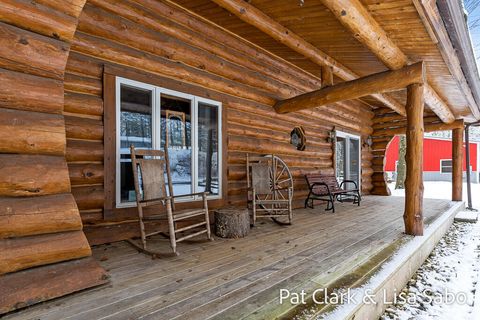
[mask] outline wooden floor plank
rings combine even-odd
[[[386,246],[403,237],[403,198],[369,196],[364,199],[361,208],[348,203],[337,205],[337,214],[325,213],[322,205],[314,209],[296,210],[294,224],[288,227],[281,227],[267,221],[258,224],[246,238],[232,240],[218,239],[212,242],[200,243],[181,243],[179,248],[182,254],[174,258],[152,260],[123,242],[100,246],[93,249],[94,256],[111,275],[111,285],[79,293],[8,315],[6,319],[134,319],[210,319],[231,319],[263,317],[273,312],[277,314],[282,312],[277,308],[279,287],[285,286],[294,289],[324,285],[347,269],[364,261]],[[425,199],[425,218],[431,220],[447,209],[448,201]],[[168,241],[155,241],[155,249],[168,250]]]

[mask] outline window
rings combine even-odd
[[[351,180],[355,181],[360,190],[361,178],[361,153],[360,136],[354,135],[339,131],[336,131],[336,176],[340,183],[345,180]]]
[[[449,160],[440,160],[440,172],[443,173],[452,173],[452,160],[448,159]]]
[[[221,198],[221,163],[221,103],[187,94],[122,78],[116,77],[117,136],[116,187],[116,207],[131,206],[135,200],[135,195],[129,148],[132,144],[139,148],[168,149],[174,194],[177,195],[208,191],[210,198]],[[193,198],[186,200],[198,200]]]

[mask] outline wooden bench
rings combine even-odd
[[[314,209],[314,201],[317,200],[327,201],[327,206],[326,211],[331,210],[335,213],[334,201],[344,202],[347,199],[353,199],[353,203],[360,206],[361,198],[357,183],[352,180],[345,180],[339,185],[335,175],[317,174],[310,174],[305,176],[309,189],[309,193],[307,198],[305,201],[305,208],[309,207]],[[353,188],[347,188],[347,184],[353,184]]]

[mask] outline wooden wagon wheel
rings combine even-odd
[[[289,196],[289,189],[291,188],[293,198],[293,178],[291,173],[288,167],[284,161],[280,158],[274,155],[267,155],[264,157],[273,157],[272,161],[272,165],[270,169],[270,185],[272,193],[267,200],[287,200]],[[261,205],[262,208],[268,211],[268,213],[274,215],[279,213],[285,209],[279,211],[280,205],[278,204],[273,204],[271,205]],[[291,224],[287,216],[279,216],[277,217],[272,217],[272,220],[277,223],[283,225],[287,225]]]

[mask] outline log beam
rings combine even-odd
[[[295,33],[291,30],[285,27],[264,13],[247,2],[242,0],[212,0],[213,2],[235,15],[243,21],[255,27],[279,42],[285,45],[294,51],[304,56],[313,62],[321,66],[327,66],[331,68],[334,75],[345,81],[350,81],[358,78],[358,75],[310,43],[306,41],[300,36]],[[373,97],[395,111],[403,109],[403,106],[397,101],[391,97],[386,95],[374,94]]]
[[[384,30],[363,5],[359,0],[322,0],[322,2],[337,18],[346,28],[352,32],[356,39],[367,47],[390,69],[395,70],[403,67],[409,64],[408,58],[394,42],[392,41]],[[454,121],[455,117],[446,103],[440,97],[430,85],[425,84],[425,101],[434,112],[446,123],[450,123]]]
[[[452,132],[452,201],[462,201],[462,195],[463,173],[463,130],[464,132],[463,125],[461,128],[453,129]]]
[[[406,138],[407,142],[406,161],[407,168],[405,184],[405,208],[404,215],[405,233],[411,235],[419,236],[423,235],[423,141],[424,128],[423,125],[424,99],[424,85],[414,84],[407,87],[407,103],[406,107],[407,113],[407,125]]]
[[[383,72],[330,86],[275,103],[275,110],[279,113],[284,113],[302,110],[335,103],[341,101],[355,99],[377,93],[383,93],[400,90],[412,84],[423,84],[425,81],[425,70],[423,62],[420,62],[398,70]],[[405,115],[405,108],[395,110],[400,114]]]

